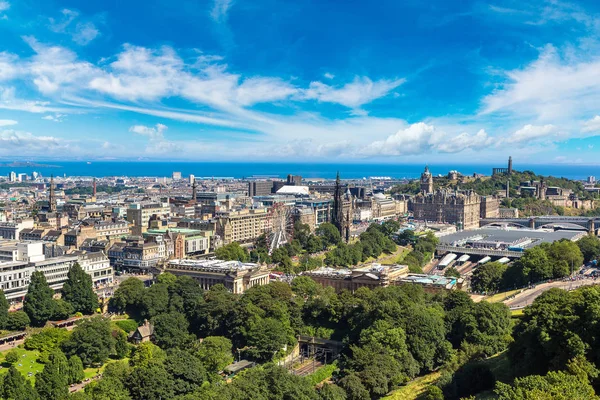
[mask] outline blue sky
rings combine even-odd
[[[356,1],[303,0],[292,2],[269,0],[153,0],[104,1],[0,0],[0,158],[41,160],[136,159],[147,160],[353,162],[415,163],[487,163],[505,160],[509,154],[527,163],[599,163],[595,153],[600,146],[600,5],[595,2],[533,1]]]

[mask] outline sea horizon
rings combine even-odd
[[[144,160],[134,161],[52,161],[16,161],[0,163],[0,175],[7,176],[10,172],[30,174],[35,171],[46,177],[50,175],[72,177],[106,177],[117,176],[140,177],[170,177],[173,172],[180,172],[184,178],[191,174],[199,178],[230,178],[241,179],[256,176],[267,176],[275,178],[284,178],[289,174],[300,175],[306,178],[315,178],[334,179],[338,171],[342,179],[358,179],[374,177],[389,177],[395,179],[411,179],[418,178],[427,164],[359,163],[295,163],[275,162],[271,163],[259,162],[204,162],[182,161],[148,161]],[[590,176],[600,176],[600,165],[562,164],[524,164],[514,163],[514,169],[518,171],[532,171],[539,175],[561,177],[577,180],[583,180]],[[491,164],[430,163],[428,166],[433,175],[445,175],[453,169],[465,175],[481,174],[490,175],[493,168],[501,168],[507,165],[497,163]]]

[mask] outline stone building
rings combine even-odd
[[[439,189],[432,193],[427,193],[423,192],[415,196],[412,200],[412,208],[415,219],[430,222],[454,224],[460,229],[471,229],[479,226],[479,222],[481,210],[481,197],[471,190],[463,192],[453,191],[446,189]]]
[[[408,274],[408,266],[404,265],[389,265],[374,264],[364,267],[352,269],[344,269],[327,267],[321,268],[311,271],[304,272],[303,275],[308,276],[318,283],[325,287],[332,287],[338,292],[345,289],[353,292],[361,287],[367,287],[373,289],[377,287],[385,287],[391,285],[396,280]]]
[[[191,277],[195,279],[203,289],[208,290],[213,286],[218,284],[222,284],[228,289],[235,294],[241,294],[248,289],[254,286],[262,285],[266,285],[270,283],[269,270],[258,264],[250,263],[242,263],[238,261],[205,260],[175,259],[168,262],[165,271],[178,276],[182,275]]]
[[[332,222],[339,231],[342,238],[347,242],[350,240],[350,235],[353,218],[353,206],[354,206],[351,193],[349,188],[344,195],[343,188],[340,181],[340,177],[338,172],[336,179],[333,203],[332,216]]]
[[[433,177],[427,166],[426,165],[424,172],[422,173],[420,183],[421,181],[421,192],[426,194],[433,193]]]
[[[490,196],[481,196],[481,204],[480,208],[481,210],[480,214],[481,218],[499,218],[499,211],[500,205],[499,201],[496,197]]]
[[[395,200],[387,197],[381,193],[376,193],[371,199],[372,219],[377,220],[383,220],[392,218],[397,215],[397,208]]]
[[[216,219],[215,232],[220,238],[224,246],[233,242],[243,243],[252,242],[262,234],[272,229],[272,223],[269,212],[266,208],[258,208],[254,209],[248,209],[237,211],[233,211],[222,213]]]

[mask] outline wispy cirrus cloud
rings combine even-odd
[[[80,19],[80,13],[77,11],[69,9],[63,9],[61,12],[61,17],[56,19],[54,18],[49,18],[49,29],[56,33],[64,33],[70,35],[73,41],[78,44],[84,46],[88,44],[100,35],[100,31],[92,21],[80,21],[76,22],[76,20]]]
[[[50,114],[42,117],[43,120],[46,120],[54,122],[63,122],[66,115],[64,114],[57,113],[55,114]]]
[[[234,0],[214,0],[213,6],[210,13],[211,16],[214,21],[219,23],[223,22],[227,20],[229,10],[233,4]]]
[[[8,11],[10,9],[11,5],[8,1],[4,0],[0,0],[0,20],[3,19],[8,19],[8,17],[4,12]]]

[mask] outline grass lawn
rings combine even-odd
[[[435,383],[442,373],[438,371],[415,379],[399,389],[394,391],[384,398],[388,400],[416,400],[425,393],[427,387]]]
[[[404,258],[411,250],[405,247],[399,246],[398,247],[397,251],[391,254],[382,254],[376,261],[382,264],[393,264],[400,263]]]
[[[392,392],[383,399],[390,400],[414,400],[421,399],[428,387],[436,382],[442,374],[438,371],[426,375],[415,379],[404,386]],[[512,377],[510,370],[510,366],[507,353],[503,352],[489,358],[483,361],[491,370],[499,381],[507,383],[511,381]],[[489,400],[497,398],[492,391],[486,391],[476,395],[476,400]]]
[[[522,291],[522,289],[517,289],[515,290],[499,293],[482,299],[491,303],[499,302],[503,301],[508,297],[518,293]]]
[[[28,377],[29,372],[34,373],[30,378],[33,382],[35,374],[43,369],[43,364],[41,364],[36,361],[40,352],[34,351],[26,350],[22,348],[16,347],[17,354],[19,355],[19,361],[15,364],[15,368],[21,372],[24,376]],[[7,350],[0,353],[0,362],[4,362],[5,357],[8,352],[13,350]],[[0,376],[8,372],[8,369],[4,364],[0,370]]]
[[[15,347],[16,350],[19,356],[19,360],[15,365],[16,369],[22,373],[26,377],[28,377],[33,384],[35,380],[35,374],[43,370],[44,365],[36,361],[38,357],[39,353],[37,350],[27,350],[23,348]],[[99,373],[98,372],[102,373],[107,365],[108,364],[117,360],[108,360],[101,368],[88,368],[84,369],[85,378],[91,378]],[[6,355],[11,350],[7,350],[0,353],[0,363],[3,363]],[[8,367],[4,365],[0,369],[0,376],[8,372]],[[31,377],[28,376],[29,372],[33,374]]]
[[[107,365],[114,362],[119,361],[128,361],[129,359],[130,358],[125,358],[121,360],[114,360],[110,359],[103,365],[99,368],[95,367],[96,368],[88,368],[84,369],[84,374],[86,379],[91,378],[95,376],[99,373],[103,373]]]
[[[506,351],[503,352],[488,358],[482,362],[487,365],[493,373],[497,380],[506,383],[510,382],[512,379],[512,375],[510,366],[510,362]]]

